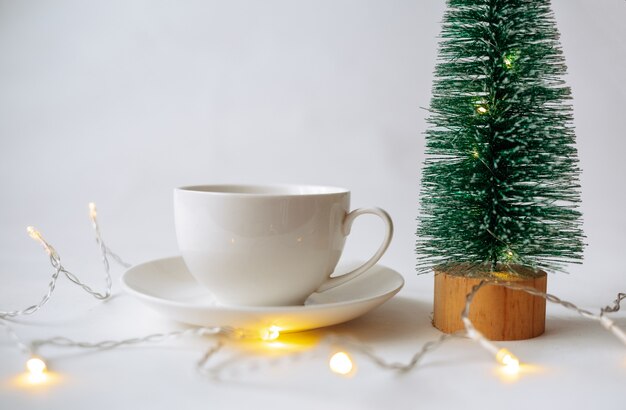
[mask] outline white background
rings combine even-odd
[[[50,269],[42,250],[26,236],[25,227],[34,224],[63,256],[66,266],[94,285],[102,279],[85,209],[89,200],[98,204],[103,232],[109,246],[134,263],[176,254],[172,209],[172,188],[181,185],[222,182],[327,184],[351,188],[353,207],[378,205],[390,211],[396,226],[395,240],[381,262],[402,273],[408,283],[399,296],[367,316],[333,330],[358,337],[390,359],[405,361],[426,341],[439,335],[429,324],[433,277],[415,275],[414,245],[426,115],[442,15],[444,1],[61,1],[0,1],[0,309],[14,309],[36,302],[46,286]],[[298,362],[258,360],[259,370],[244,370],[229,382],[216,383],[194,374],[193,365],[205,345],[195,341],[93,354],[57,354],[56,367],[65,377],[58,385],[26,391],[13,381],[24,360],[4,336],[0,336],[0,408],[8,408],[213,407],[381,408],[519,406],[602,407],[625,400],[626,353],[623,347],[595,323],[584,321],[556,307],[549,307],[547,333],[538,339],[506,345],[536,367],[516,381],[506,381],[494,374],[491,359],[469,342],[457,341],[436,351],[416,371],[400,377],[363,362],[354,378],[340,380],[327,372],[323,355]],[[624,204],[626,84],[623,73],[626,62],[626,2],[619,0],[554,0],[553,5],[569,70],[567,81],[572,88],[583,185],[583,208],[588,245],[584,264],[550,277],[549,291],[595,310],[626,289],[626,277],[622,262],[625,228]],[[123,294],[102,305],[64,283],[44,311],[17,324],[15,329],[27,340],[61,334],[89,340],[130,336],[176,328]],[[381,230],[376,221],[365,218],[354,228],[345,254],[350,259],[362,258],[375,250]],[[114,270],[114,293],[121,294],[117,280],[123,271]],[[626,327],[623,312],[617,322]]]

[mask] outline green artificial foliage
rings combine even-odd
[[[559,42],[559,37],[549,0],[448,0],[448,7],[444,17],[438,62],[436,66],[428,129],[426,133],[426,158],[422,176],[421,209],[417,234],[418,271],[424,272],[434,267],[455,266],[469,267],[464,274],[470,276],[477,272],[507,269],[512,271],[518,265],[551,271],[563,271],[565,264],[582,260],[584,236],[581,227],[579,169],[572,121],[571,92],[562,79],[566,69]]]

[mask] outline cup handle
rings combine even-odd
[[[393,236],[393,223],[388,213],[384,210],[380,208],[375,207],[373,208],[361,208],[351,211],[345,218],[343,224],[343,233],[345,236],[349,235],[353,223],[356,217],[365,214],[373,214],[378,216],[382,219],[386,226],[386,230],[384,240],[374,255],[362,265],[349,273],[327,279],[316,291],[318,293],[326,291],[342,284],[358,276],[375,265],[385,252],[389,245]]]

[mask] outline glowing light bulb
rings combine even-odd
[[[31,238],[41,243],[45,250],[48,254],[55,257],[56,258],[58,258],[58,254],[56,252],[43,238],[43,237],[40,232],[33,227],[32,226],[28,226],[27,228],[27,232]]]
[[[89,208],[89,215],[91,219],[91,220],[95,222],[97,215],[97,211],[95,203],[91,202],[88,204]]]
[[[43,383],[46,379],[46,374],[47,366],[45,362],[41,358],[37,357],[31,357],[26,363],[26,367],[29,373],[28,380],[33,383]]]
[[[56,253],[54,251],[51,247],[43,238],[41,234],[38,230],[31,226],[27,226],[27,232],[30,237],[35,240],[42,244],[46,252],[50,255],[52,255]]]
[[[487,113],[488,111],[487,107],[481,105],[477,107],[476,110],[478,114],[483,115]]]
[[[512,250],[508,249],[510,250],[504,250],[503,253],[503,258],[507,260],[511,261],[515,258],[515,254]]]
[[[504,64],[508,69],[512,68],[513,63],[512,59],[507,56],[506,55],[503,59]]]
[[[477,149],[474,149],[472,152],[472,156],[477,159],[478,157],[479,159],[480,155]]]
[[[28,234],[31,238],[35,240],[40,241],[42,240],[42,237],[39,231],[37,231],[34,227],[30,226],[29,225],[26,229]]]
[[[503,370],[510,374],[514,374],[518,372],[520,367],[520,363],[518,358],[507,349],[503,348],[497,351],[496,358],[497,361],[504,366]]]
[[[270,326],[269,328],[263,329],[260,332],[260,336],[262,340],[267,341],[272,341],[277,339],[280,335],[280,328],[277,326]]]
[[[329,366],[332,372],[343,376],[348,375],[353,371],[354,367],[353,363],[351,359],[347,353],[343,352],[337,352],[331,356],[329,362]]]

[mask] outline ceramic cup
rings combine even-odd
[[[392,238],[393,226],[390,216],[381,208],[368,208],[349,211],[350,191],[341,188],[300,185],[283,186],[237,185],[184,186],[174,190],[175,225],[179,249],[188,268],[197,281],[209,289],[220,303],[232,305],[271,306],[300,305],[313,292],[323,292],[354,278],[373,266],[385,252]],[[376,253],[364,264],[351,272],[331,278],[342,252],[346,238],[356,217],[363,214],[374,214],[382,219],[386,227],[384,239]]]

